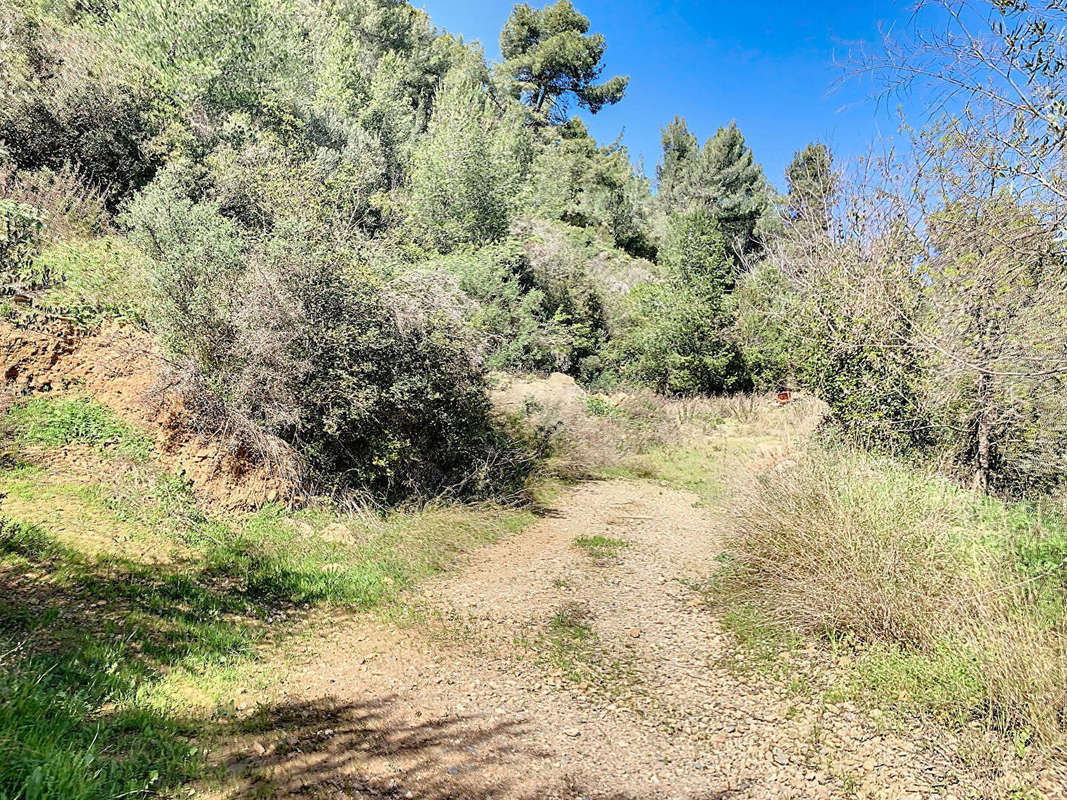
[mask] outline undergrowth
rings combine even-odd
[[[713,597],[728,610],[797,634],[821,637],[854,653],[848,679],[852,693],[879,706],[928,715],[952,727],[979,726],[1009,739],[1053,746],[1063,743],[1067,728],[1067,530],[1063,518],[1046,504],[1009,503],[970,492],[915,467],[845,449],[827,447],[810,451],[795,469],[768,472],[734,491],[734,519],[725,560],[713,584]]]

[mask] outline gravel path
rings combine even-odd
[[[278,665],[277,682],[248,726],[230,766],[242,796],[335,798],[512,799],[710,800],[714,798],[958,798],[986,796],[977,777],[958,774],[942,735],[919,730],[894,733],[849,705],[815,704],[813,690],[789,691],[788,680],[817,688],[834,666],[813,651],[781,655],[783,681],[757,678],[752,671],[730,669],[731,641],[691,583],[706,577],[719,549],[718,512],[697,507],[695,496],[641,481],[587,483],[559,497],[555,510],[526,532],[477,553],[474,565],[426,585],[416,602],[417,624],[395,625],[342,617],[325,636],[313,639],[296,663]],[[576,538],[598,536],[626,543],[595,554],[575,545]]]

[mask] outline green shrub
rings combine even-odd
[[[751,383],[740,351],[731,338],[733,307],[727,290],[732,283],[732,268],[722,234],[712,217],[701,209],[671,217],[668,236],[660,255],[670,274],[664,283],[640,285],[631,291],[629,299],[630,318],[614,346],[614,360],[624,378],[666,393],[681,395],[743,390]]]
[[[35,276],[32,272],[33,264],[41,246],[41,237],[44,221],[43,216],[39,210],[33,206],[0,198],[0,279],[6,283],[14,283],[26,281],[36,286],[45,282],[44,276]]]

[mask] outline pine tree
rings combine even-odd
[[[677,195],[687,184],[693,165],[700,155],[700,148],[697,138],[689,131],[684,118],[677,116],[662,131],[663,156],[657,168],[658,190],[661,202],[669,206],[676,205]]]
[[[788,197],[788,216],[794,223],[803,222],[813,225],[824,232],[829,230],[830,216],[836,191],[832,153],[825,144],[812,142],[796,154],[785,172],[789,188]]]
[[[755,234],[758,221],[771,207],[770,190],[760,166],[755,163],[753,154],[734,122],[721,129],[704,145],[696,172],[693,191],[698,201],[708,208],[725,236],[728,248],[738,261],[755,248],[757,243]]]
[[[605,106],[620,102],[630,78],[617,76],[598,84],[603,69],[602,60],[606,45],[602,34],[589,34],[590,20],[578,12],[569,0],[559,0],[553,5],[537,10],[524,3],[515,7],[501,34],[500,45],[505,61],[501,69],[511,84],[513,94],[528,103],[538,117],[547,113],[562,121],[566,110],[565,95],[574,94],[579,105],[595,114]]]

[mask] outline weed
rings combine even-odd
[[[7,411],[6,420],[16,440],[55,448],[77,443],[90,445],[101,452],[114,451],[134,460],[145,461],[151,452],[151,443],[147,436],[121,421],[112,410],[83,396],[64,396],[60,397],[36,397],[14,406]]]
[[[591,537],[579,537],[574,540],[574,545],[584,551],[596,561],[609,561],[617,558],[621,550],[630,546],[628,542],[621,540],[603,536],[598,534]]]

